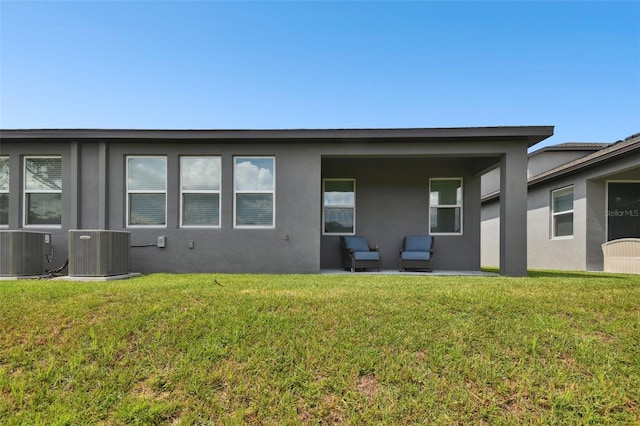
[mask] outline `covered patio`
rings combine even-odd
[[[371,137],[331,144],[324,151],[321,162],[323,201],[320,265],[322,272],[341,269],[340,235],[357,235],[365,237],[380,249],[381,267],[387,274],[398,270],[398,254],[404,236],[414,234],[431,234],[434,238],[433,268],[436,274],[480,274],[481,221],[480,206],[482,174],[499,167],[501,174],[501,218],[500,238],[501,275],[527,276],[526,232],[526,165],[528,148],[551,135],[553,127],[505,127],[500,128],[426,129],[400,129],[384,134],[372,131]],[[326,218],[336,218],[332,210],[342,210],[338,228]],[[442,193],[452,187],[452,194]]]

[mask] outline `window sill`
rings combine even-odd
[[[555,241],[570,240],[574,239],[574,236],[572,235],[568,236],[563,236],[551,237],[550,241]]]

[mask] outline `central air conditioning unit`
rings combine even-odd
[[[46,271],[45,264],[46,257],[52,255],[51,234],[40,232],[8,230],[2,230],[0,233],[0,276],[5,276],[9,277],[18,276],[37,276],[44,275]]]
[[[124,231],[98,230],[69,230],[69,276],[84,277],[101,277],[126,274],[130,272],[131,257],[130,242],[130,232]]]

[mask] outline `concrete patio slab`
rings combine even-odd
[[[340,269],[324,269],[319,273],[324,274],[328,274],[345,275],[349,274],[370,275],[392,275],[415,276],[482,276],[493,277],[500,276],[499,273],[480,271],[465,271],[443,270],[433,270],[432,272],[420,271],[409,271],[387,270],[376,271],[374,270],[365,270],[353,272]]]

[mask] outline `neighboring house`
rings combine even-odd
[[[529,156],[528,201],[528,268],[570,270],[602,271],[604,261],[601,245],[608,241],[623,238],[640,238],[640,133],[612,144],[584,144],[578,143],[562,144],[535,151]],[[482,264],[487,267],[500,265],[498,232],[500,224],[499,200],[501,195],[496,185],[495,170],[484,175],[482,187]]]
[[[523,277],[527,272],[526,233],[526,165],[528,148],[553,135],[553,126],[508,127],[309,130],[0,130],[0,229],[48,231],[53,239],[56,262],[60,265],[67,257],[69,229],[130,230],[132,271],[145,273],[160,271],[185,272],[317,273],[324,269],[341,269],[339,235],[363,235],[380,246],[383,269],[396,269],[403,236],[414,233],[429,233],[435,236],[434,268],[446,270],[480,270],[481,174],[499,166],[502,171],[500,209],[510,212],[497,231],[500,241],[501,274]]]

